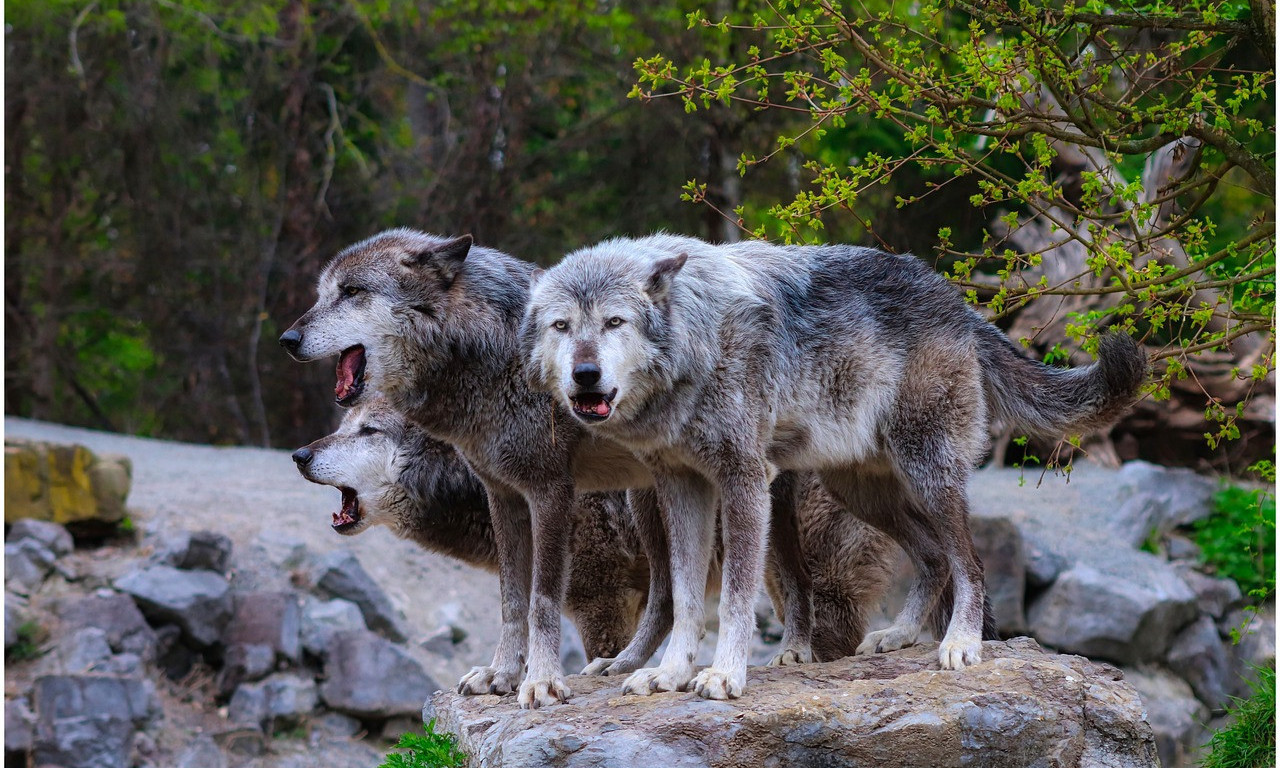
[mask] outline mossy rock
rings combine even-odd
[[[125,503],[131,484],[132,466],[128,457],[117,455],[98,455],[79,444],[60,444],[9,438],[5,442],[5,524],[26,518],[45,520],[73,527],[113,527],[125,517]]]

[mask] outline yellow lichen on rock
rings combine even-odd
[[[66,524],[87,521],[115,523],[125,515],[124,501],[129,490],[131,469],[128,459],[123,457],[99,457],[81,445],[63,445],[12,439],[5,442],[5,520],[7,524],[26,517]]]

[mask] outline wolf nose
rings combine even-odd
[[[601,371],[598,365],[591,363],[579,363],[574,366],[572,373],[572,377],[575,382],[582,386],[593,386],[598,383],[601,377]]]
[[[289,353],[296,353],[300,346],[302,340],[302,336],[300,332],[290,328],[279,337],[279,342]]]
[[[313,460],[314,456],[313,452],[308,447],[304,447],[299,449],[292,454],[293,459],[299,468],[305,467],[307,465]]]

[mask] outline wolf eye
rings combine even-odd
[[[363,435],[368,435],[377,434],[381,432],[378,428],[371,426],[366,425],[360,428],[358,434]]]
[[[357,286],[347,285],[340,288],[342,294],[349,297],[354,296],[361,292],[363,289]]]
[[[620,326],[625,322],[623,318],[614,316],[608,319],[604,325],[608,328],[615,328]]]
[[[568,329],[568,323],[563,320],[557,320],[552,323],[552,327],[557,331],[563,332]]]

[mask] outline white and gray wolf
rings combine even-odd
[[[710,698],[734,698],[743,692],[754,589],[763,569],[771,478],[779,471],[813,470],[849,511],[891,536],[909,553],[917,572],[905,605],[891,627],[867,635],[860,652],[888,651],[912,644],[948,582],[955,609],[938,651],[942,668],[955,670],[980,661],[985,588],[967,521],[966,482],[987,446],[988,421],[996,419],[1023,432],[1049,436],[1100,428],[1129,408],[1145,376],[1146,360],[1134,342],[1122,333],[1101,337],[1098,363],[1072,370],[1056,369],[1024,358],[1001,332],[968,306],[947,282],[918,259],[850,246],[776,246],[757,241],[716,247],[692,238],[658,235],[639,239],[614,239],[570,254],[538,280],[523,322],[522,337],[535,387],[553,394],[591,434],[613,439],[639,456],[654,475],[670,541],[675,619],[671,642],[658,667],[633,672],[623,691],[693,689]],[[703,586],[718,504],[724,548],[719,641],[712,666],[693,676],[703,608]]]
[[[281,335],[280,342],[295,359],[303,362],[338,356],[335,396],[340,405],[352,406],[373,389],[434,438],[455,446],[485,486],[493,528],[502,596],[503,630],[491,665],[472,669],[458,684],[463,694],[517,692],[521,707],[536,707],[567,699],[571,694],[559,667],[560,611],[567,583],[575,493],[627,489],[641,545],[651,563],[667,563],[666,544],[650,471],[625,448],[588,430],[551,395],[530,389],[518,336],[536,267],[497,251],[473,245],[470,235],[450,239],[403,228],[384,232],[343,250],[320,272],[317,303]],[[788,596],[784,626],[793,632],[784,637],[779,662],[806,660],[812,653],[812,601],[807,595],[808,575],[796,544],[793,497],[784,493],[771,519],[790,545],[770,548]],[[616,675],[640,668],[671,627],[670,567],[650,567],[649,598],[634,638],[615,659],[597,659],[585,671]]]
[[[338,430],[297,450],[292,457],[306,480],[340,489],[342,503],[331,519],[334,530],[349,537],[381,524],[400,537],[490,572],[497,571],[498,560],[484,487],[453,448],[431,437],[377,396],[347,411]],[[817,662],[852,656],[882,598],[890,577],[890,556],[896,545],[884,535],[846,514],[810,473],[800,487],[797,508],[801,547],[813,578],[814,613],[813,654]],[[573,513],[569,575],[564,611],[580,632],[588,658],[617,656],[635,632],[647,594],[649,564],[640,547],[632,516],[621,491],[579,494]],[[771,570],[766,581],[778,617],[786,615],[778,575]],[[713,573],[707,587],[714,589],[718,580]]]

